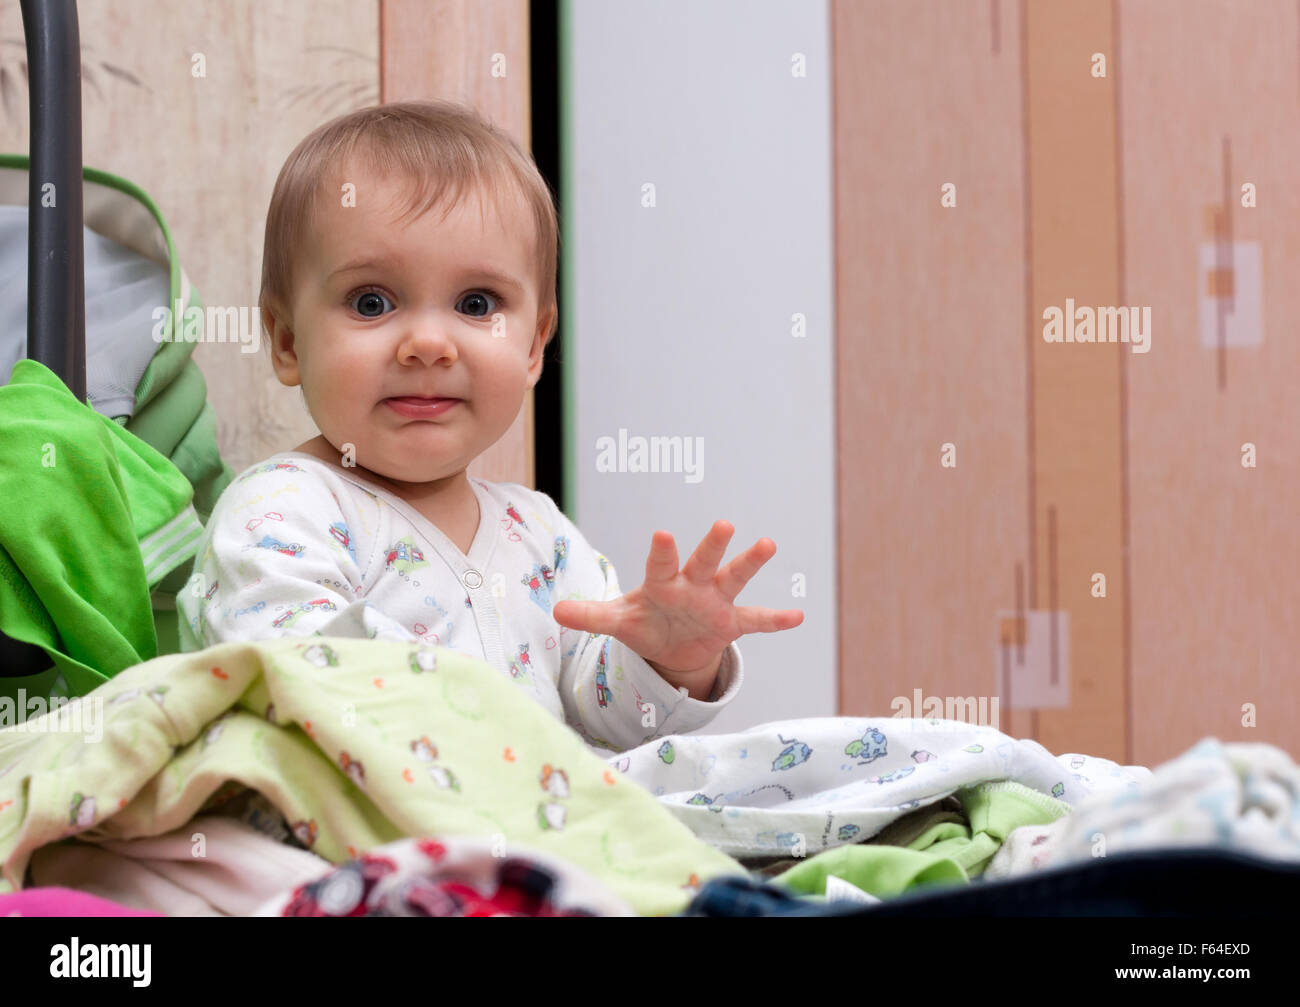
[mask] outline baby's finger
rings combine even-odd
[[[651,548],[646,564],[646,581],[671,581],[677,573],[679,560],[673,536],[665,531],[656,531],[652,537]]]
[[[801,610],[777,610],[755,607],[745,607],[736,609],[737,618],[743,634],[776,632],[796,627],[802,623],[804,615]]]
[[[718,520],[711,528],[687,562],[681,573],[694,584],[707,584],[712,580],[724,555],[735,529],[729,522]]]
[[[752,547],[725,567],[718,575],[716,580],[719,590],[728,601],[733,601],[745,586],[759,570],[776,552],[776,545],[771,539],[762,538]]]
[[[614,632],[618,622],[613,603],[607,602],[566,601],[558,602],[552,609],[552,615],[561,626],[598,635],[610,634]]]

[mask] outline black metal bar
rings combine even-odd
[[[86,401],[81,92],[79,26],[75,0],[20,0],[27,50],[30,108],[28,309],[28,357],[41,363],[58,375],[82,403]],[[0,634],[0,677],[32,675],[48,669],[52,663],[43,649]]]
[[[21,0],[27,51],[30,100],[29,239],[28,290],[28,356],[55,371],[82,402],[86,401],[81,96],[81,67],[78,18],[75,0]]]

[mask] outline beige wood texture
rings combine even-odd
[[[1051,613],[1058,626],[1069,626],[1068,653],[1060,653],[1056,662],[1069,681],[1068,707],[1037,710],[1033,736],[1053,752],[1079,751],[1127,761],[1129,748],[1123,625],[1127,588],[1123,554],[1124,519],[1121,372],[1132,352],[1128,344],[1048,344],[1042,337],[1046,308],[1121,306],[1114,38],[1110,5],[1088,0],[1062,0],[1051,4],[1028,3],[1022,25],[1029,172],[1029,265],[1032,284],[1027,318],[1032,380],[1030,396],[1034,443],[1028,459],[1034,478],[1030,608]],[[1092,54],[1103,53],[1111,64],[1105,77],[1093,76]],[[1106,597],[1092,595],[1093,574],[1105,575]],[[1068,643],[1057,629],[1062,651]]]
[[[1015,570],[1027,562],[1026,366],[1023,183],[1019,51],[1013,25],[1004,17],[1000,52],[994,54],[987,5],[943,3],[833,2],[838,463],[841,713],[889,715],[894,697],[996,696],[996,610],[1015,608]],[[1002,712],[1002,729],[1027,736],[1029,715]],[[957,207],[940,206],[941,186],[956,184]],[[940,467],[943,444],[956,446],[956,468]]]
[[[184,268],[206,304],[254,308],[258,294],[265,214],[274,180],[285,157],[303,136],[325,120],[378,100],[378,12],[375,3],[328,0],[306,4],[292,0],[232,0],[217,7],[142,0],[127,4],[101,0],[78,0],[83,56],[83,159],[86,164],[124,176],[141,186],[158,204],[171,229]],[[237,343],[197,345],[194,355],[208,382],[223,457],[237,470],[279,450],[291,448],[317,432],[297,392],[277,383],[266,353],[243,353]],[[0,127],[0,150],[28,151],[27,97],[19,64],[25,62],[22,21],[16,1],[0,6],[4,68],[9,72]],[[193,74],[195,55],[202,55],[206,77]]]
[[[489,120],[511,134],[524,149],[530,148],[529,27],[529,0],[380,0],[382,101],[439,98],[461,101],[476,108]],[[517,419],[503,437],[468,467],[471,476],[534,486],[533,393],[529,390]]]
[[[1300,698],[1292,663],[1300,643],[1296,577],[1300,553],[1294,501],[1300,486],[1300,346],[1296,339],[1300,201],[1293,181],[1300,158],[1300,26],[1294,1],[1266,0],[1248,5],[1211,0],[896,3],[836,0],[834,18],[842,713],[890,713],[894,696],[995,696],[994,641],[1018,626],[997,613],[1048,609],[1054,568],[1056,606],[1070,621],[1068,708],[1002,711],[1002,730],[1036,738],[1054,752],[1080,751],[1151,765],[1174,756],[1207,735],[1300,748]],[[1078,304],[1151,307],[1151,352],[1138,355],[1121,346],[1049,345],[1042,341],[1042,309],[1070,297]],[[1201,294],[1235,292],[1211,303],[1245,320],[1258,282],[1260,324],[1241,323],[1258,345],[1204,345],[1200,329]],[[1107,55],[1107,78],[1089,76],[1094,51]],[[957,207],[940,207],[942,183],[957,184]],[[957,468],[940,467],[940,445],[956,445]],[[1106,573],[1107,598],[1092,597],[1091,573]],[[1258,207],[1240,205],[1245,182],[1255,183]],[[1256,444],[1258,467],[1240,464],[1245,442]],[[1261,266],[1255,279],[1243,244],[1257,248]],[[1207,246],[1218,257],[1215,274],[1198,261]]]
[[[1127,300],[1152,305],[1154,331],[1152,353],[1129,364],[1130,401],[1135,759],[1147,763],[1181,749],[1203,736],[1275,743],[1300,757],[1300,578],[1300,399],[1295,388],[1300,377],[1300,185],[1300,25],[1295,1],[1152,0],[1119,4]],[[1256,346],[1205,348],[1199,336],[1197,246],[1208,240],[1206,208],[1227,208],[1233,241],[1259,243],[1262,268],[1262,341]],[[1257,445],[1258,467],[1241,467],[1244,442]],[[1258,206],[1241,206],[1241,185],[1256,185]],[[1258,727],[1243,727],[1243,705],[1254,705]]]

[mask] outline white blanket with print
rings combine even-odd
[[[960,789],[986,781],[1013,780],[1072,805],[1095,794],[1136,789],[1151,770],[1082,754],[1054,755],[1033,740],[1016,740],[990,727],[947,720],[835,717],[777,721],[732,734],[671,736],[608,758],[609,764],[655,794],[693,833],[732,857],[802,856],[870,837],[910,810],[936,802]]]

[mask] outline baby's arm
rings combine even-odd
[[[417,637],[359,597],[364,576],[343,510],[326,483],[307,469],[290,466],[243,476],[222,495],[206,527],[191,578],[178,597],[182,650],[193,650],[232,640],[256,640],[282,636],[326,635],[412,640]]]
[[[558,626],[562,655],[559,690],[568,723],[595,744],[612,750],[625,750],[664,735],[685,733],[707,725],[737,694],[744,678],[739,646],[733,642],[724,653],[710,700],[696,700],[667,683],[643,658],[611,635],[597,635]],[[557,554],[564,556],[556,565],[552,604],[567,600],[609,601],[622,595],[614,566],[591,546],[579,530],[543,493],[553,512]]]

